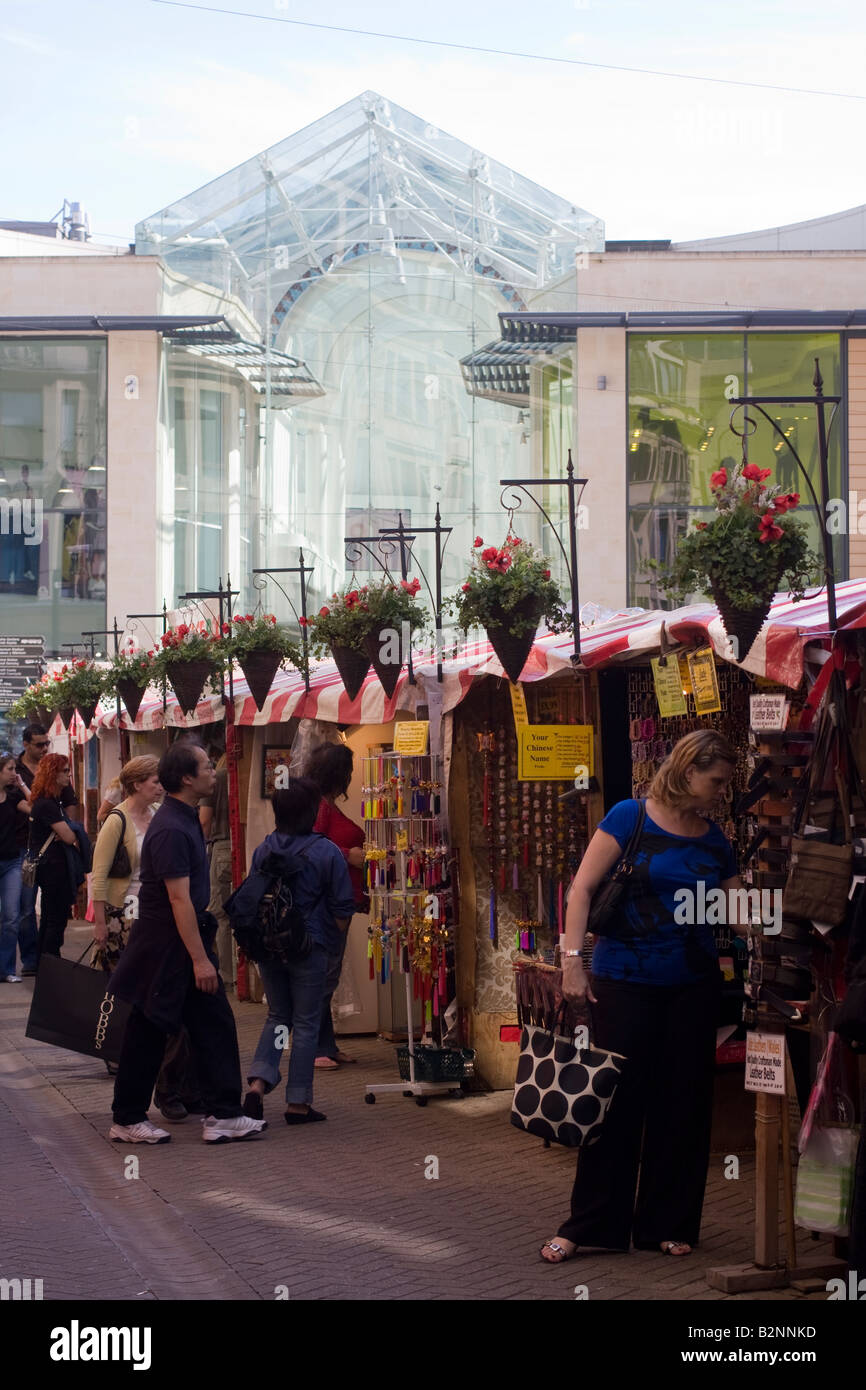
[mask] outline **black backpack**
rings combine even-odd
[[[288,965],[303,959],[310,954],[313,944],[304,916],[295,902],[295,881],[306,856],[305,852],[276,853],[272,851],[258,870],[251,872],[224,904],[238,946],[247,958],[257,963],[277,963]]]

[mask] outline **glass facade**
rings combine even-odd
[[[0,625],[5,636],[44,636],[46,655],[64,655],[64,643],[81,643],[81,631],[105,629],[106,559],[106,348],[105,339],[33,339],[0,341]]]
[[[656,581],[643,572],[648,558],[670,563],[679,541],[695,520],[714,516],[709,480],[715,468],[736,466],[742,456],[741,442],[730,429],[731,398],[746,395],[811,395],[815,357],[820,358],[825,393],[843,395],[842,345],[838,333],[703,333],[691,332],[676,336],[628,335],[628,536],[629,602],[655,607],[666,603]],[[759,429],[749,442],[749,460],[773,468],[773,481],[801,495],[800,515],[808,522],[813,548],[821,551],[820,521],[804,479],[789,451],[767,421],[758,415]],[[767,411],[797,450],[820,499],[816,412],[810,406],[766,407]],[[830,497],[844,497],[844,421],[840,409],[829,437]],[[846,578],[847,553],[842,536],[833,541],[837,578]]]
[[[255,393],[237,372],[168,344],[163,351],[160,397],[161,427],[159,550],[161,590],[171,608],[183,593],[215,588],[230,576],[233,589],[240,591],[237,603],[247,612],[252,602],[253,541],[250,529],[258,511],[258,412]]]
[[[500,505],[500,477],[541,473],[543,460],[533,456],[520,399],[491,399],[466,388],[459,361],[499,335],[499,312],[521,308],[550,282],[572,273],[576,253],[603,249],[604,233],[599,220],[373,93],[366,94],[138,225],[137,251],[159,255],[173,273],[163,311],[177,313],[185,284],[208,284],[233,297],[258,326],[265,357],[282,351],[303,362],[319,387],[276,392],[268,366],[248,404],[238,509],[241,545],[231,579],[243,588],[251,568],[296,566],[299,547],[312,564],[311,605],[342,582],[348,569],[344,536],[376,533],[402,510],[404,522],[430,527],[438,502],[443,525],[455,528],[445,553],[445,592],[462,580],[474,534],[501,540],[508,521]],[[173,360],[165,380],[166,461],[163,500],[163,540],[175,553],[163,566],[168,593],[208,581],[216,553],[205,503],[227,480],[204,455],[227,450],[227,421],[208,423],[210,444],[202,443],[192,490],[180,448]],[[545,386],[545,457],[559,449],[569,407],[556,371]],[[414,552],[433,585],[432,540],[421,535]],[[217,408],[200,390],[194,410],[201,421]],[[268,586],[266,605],[286,617],[277,587]],[[192,509],[184,520],[183,486]],[[362,555],[359,572],[372,562]]]

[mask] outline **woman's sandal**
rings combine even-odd
[[[564,1246],[560,1244],[559,1239],[555,1238],[544,1243],[539,1250],[539,1255],[543,1262],[549,1264],[560,1264],[574,1257],[577,1253],[578,1247],[576,1246],[570,1251],[566,1250]],[[543,1252],[548,1249],[553,1250],[558,1258],[553,1259],[548,1259]]]
[[[672,1256],[681,1257],[692,1253],[692,1247],[686,1242],[671,1240],[661,1242],[660,1249],[663,1254]]]

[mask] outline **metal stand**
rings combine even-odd
[[[413,1002],[411,984],[411,970],[404,975],[406,996],[410,1076],[409,1081],[402,1080],[396,1083],[369,1084],[365,1086],[365,1103],[374,1104],[377,1094],[389,1093],[394,1094],[401,1093],[407,1097],[414,1097],[418,1106],[426,1106],[428,1096],[458,1093],[462,1094],[462,1089],[452,1081],[438,1082],[418,1081],[415,1077],[414,1035],[413,1031],[412,1010]]]

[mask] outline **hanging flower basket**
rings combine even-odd
[[[413,634],[427,627],[427,615],[416,598],[420,585],[418,579],[394,581],[387,573],[381,581],[332,595],[331,601],[309,620],[312,648],[319,655],[329,651],[336,663],[350,699],[355,699],[371,664],[389,697],[393,694],[402,669],[404,632]],[[383,647],[398,650],[398,662],[383,663],[379,655]]]
[[[68,729],[75,712],[75,706],[62,706],[56,711],[60,716],[64,729]]]
[[[128,677],[116,680],[116,689],[128,713],[130,720],[134,724],[146,690],[146,686],[139,686],[135,681]]]
[[[47,731],[50,729],[54,722],[57,711],[44,706],[35,706],[32,710],[33,720]]]
[[[489,640],[510,681],[516,684],[519,680],[531,650],[544,609],[543,601],[534,596],[529,596],[517,602],[510,611],[500,610],[501,616],[498,622],[488,619],[486,629]],[[511,630],[512,626],[523,627],[516,635]]]
[[[503,545],[485,547],[481,536],[475,537],[471,570],[459,593],[447,602],[463,631],[482,627],[509,679],[514,683],[518,682],[529,655],[540,623],[543,618],[550,632],[561,632],[571,626],[571,616],[564,611],[559,590],[552,578],[549,563],[540,552],[509,531]]]
[[[380,657],[383,644],[377,634],[369,634],[364,640],[364,649],[369,662],[372,666],[389,700],[393,696],[402,671],[404,656],[401,637],[397,636],[395,631],[395,637],[384,643],[392,652],[396,644],[398,655],[398,661],[383,662]]]
[[[181,659],[165,662],[165,673],[177,699],[179,705],[184,714],[188,715],[196,709],[206,683],[215,673],[217,669],[215,663],[205,658],[187,660]]]
[[[97,700],[90,703],[76,705],[77,711],[85,727],[89,729],[96,712],[99,701]]]
[[[254,649],[236,658],[259,711],[264,707],[276,674],[282,663],[283,658],[279,651],[264,649]]]
[[[731,473],[723,467],[710,474],[709,485],[717,515],[710,521],[697,520],[692,531],[679,538],[673,565],[666,569],[657,561],[649,561],[647,568],[660,573],[661,587],[677,602],[691,602],[697,593],[711,593],[729,638],[736,644],[734,657],[739,663],[745,659],[768,615],[776,593],[785,583],[794,602],[802,599],[819,566],[818,557],[809,549],[805,524],[791,514],[799,506],[799,493],[783,493],[778,485],[767,485],[772,470],[744,461]]]
[[[342,680],[348,698],[352,701],[356,698],[370,669],[371,660],[367,652],[332,642],[329,649]]]

